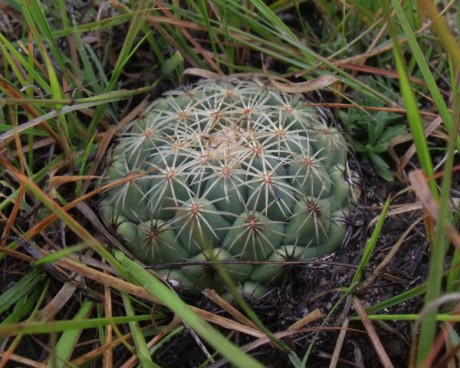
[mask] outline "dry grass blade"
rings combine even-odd
[[[30,262],[34,260],[34,258],[30,256],[26,255],[22,253],[8,248],[4,246],[0,246],[0,252],[17,259],[20,260],[27,262]],[[2,215],[2,220],[4,219]],[[5,240],[7,239],[3,239],[1,240]]]
[[[25,186],[21,185],[18,192],[18,199],[15,201],[14,206],[8,218],[5,222],[5,227],[4,225],[3,231],[0,238],[0,245],[3,246],[6,244],[6,240],[9,235],[10,232],[13,227],[15,221],[21,207],[22,199],[23,201],[25,190]]]
[[[59,216],[67,225],[71,229],[89,246],[106,258],[122,277],[126,276],[126,272],[100,242],[92,236],[88,230],[66,212],[66,207],[61,207],[55,200],[51,198],[35,183],[27,176],[21,173],[10,163],[7,160],[0,156],[0,160],[3,164],[17,180],[35,194],[35,196],[47,206],[51,211],[56,212],[48,218],[54,216],[57,218],[59,213]],[[25,239],[30,239],[33,233],[32,229],[27,232]],[[75,201],[79,202],[83,199],[80,198]]]
[[[97,194],[102,192],[105,190],[118,185],[128,182],[144,175],[143,173],[138,174],[130,175],[124,178],[108,184],[101,187],[91,192],[86,194],[79,197],[61,208],[66,212],[75,207],[79,207],[81,211],[86,208],[83,202]],[[24,240],[28,240],[32,239],[58,219],[57,214],[51,214],[28,230],[24,236]],[[14,173],[17,171],[10,165],[4,161],[6,166],[12,167],[12,172]],[[116,240],[113,244],[119,244]],[[97,220],[96,224],[101,223]],[[0,156],[0,162],[3,160]]]
[[[442,334],[438,335],[438,341],[441,337],[445,343],[446,353],[443,358],[439,365],[448,368],[455,368],[457,367],[455,355],[456,350],[457,350],[460,349],[460,346],[457,346],[457,349],[453,345],[450,337],[452,334],[456,334],[456,332],[451,324],[445,323],[441,325]]]
[[[312,322],[316,321],[322,318],[324,318],[325,315],[319,309],[315,309],[306,316],[297,321],[290,326],[289,325],[288,331],[293,330],[297,330]]]
[[[393,71],[366,65],[344,64],[340,63],[340,66],[346,69],[362,72],[368,73],[372,75],[382,75],[394,79],[399,79],[397,72]],[[426,82],[422,79],[411,76],[410,79],[412,83],[424,86],[426,85]]]
[[[406,239],[415,227],[423,218],[419,218],[409,226],[406,230],[392,247],[390,251],[374,270],[370,276],[359,286],[359,289],[363,289],[367,287],[378,277],[385,267],[389,264],[401,247]]]
[[[163,302],[155,298],[142,287],[130,283],[121,279],[93,269],[75,261],[67,258],[68,259],[60,259],[56,264],[71,271],[75,272],[103,284],[143,299],[148,300],[162,306]],[[233,330],[247,334],[251,336],[260,338],[266,335],[259,331],[239,323],[195,307],[191,306],[191,309],[207,321],[227,329]]]
[[[342,324],[342,328],[336,341],[334,350],[329,367],[329,368],[333,368],[337,367],[338,361],[339,363],[340,354],[345,338],[347,331],[349,323],[349,318],[345,318]]]
[[[304,328],[296,330],[288,330],[275,333],[272,335],[279,339],[299,334],[307,333],[316,331],[333,330],[337,330],[342,329],[339,327],[313,327],[309,328]],[[248,352],[266,344],[270,343],[272,341],[267,337],[262,337],[245,345],[240,348],[244,351]],[[210,368],[217,368],[227,363],[226,359],[222,359],[217,361],[213,364],[208,366]],[[350,331],[357,332],[362,332],[355,329],[349,329]]]
[[[386,217],[392,217],[405,214],[405,213],[409,213],[422,210],[423,208],[421,203],[417,202],[418,203],[412,203],[401,205],[392,206],[389,208],[393,208],[386,214]],[[378,221],[379,217],[375,216],[371,221],[368,226],[369,228],[375,225]],[[377,209],[381,210],[381,207],[377,207]]]
[[[195,307],[190,308],[204,319],[209,322],[220,326],[226,329],[244,333],[251,336],[259,338],[266,336],[266,334],[262,333],[258,330],[253,329],[247,326],[241,324],[237,322],[224,317],[219,316],[215,314]]]
[[[179,318],[176,317],[178,316],[174,316],[174,317],[170,324],[161,329],[161,331],[153,338],[146,344],[149,349],[154,347],[156,345],[167,335],[175,328],[181,324],[182,323]],[[120,368],[122,368],[135,367],[138,362],[137,356],[133,356],[125,362]],[[112,368],[112,366],[107,366],[107,368]]]
[[[184,70],[183,75],[186,75],[198,77],[208,79],[212,79],[220,77],[221,75],[217,73],[205,69],[197,68],[186,68],[188,69]]]
[[[49,366],[48,365],[40,363],[31,359],[15,354],[10,354],[8,358],[12,361],[22,364],[24,366],[35,368],[46,368]],[[6,356],[6,354],[0,351],[0,357],[2,357],[2,358]]]
[[[49,184],[49,188],[52,189],[56,189],[60,186],[65,184],[72,183],[79,181],[97,179],[101,178],[99,176],[87,175],[81,176],[71,175],[69,176],[54,176],[50,179]]]
[[[226,301],[217,293],[213,290],[209,289],[204,289],[203,294],[221,308],[228,312],[231,316],[244,325],[248,326],[256,330],[260,330],[258,326],[253,322],[245,316],[234,307]]]
[[[409,163],[412,157],[415,155],[416,151],[415,144],[411,144],[404,155],[400,159],[397,155],[394,149],[396,145],[407,142],[412,141],[412,134],[407,134],[407,135],[395,137],[391,141],[388,149],[389,153],[397,165],[397,169],[396,176],[399,180],[404,181],[403,171]],[[431,122],[429,126],[425,128],[425,134],[428,138],[442,122],[442,118],[438,116]]]
[[[217,64],[209,54],[205,50],[201,45],[190,33],[183,25],[177,25],[178,29],[180,30],[186,40],[187,39],[196,49],[197,53],[202,55],[206,62],[212,70],[218,70]],[[155,0],[154,2],[160,10],[165,14],[167,18],[175,19],[175,16],[161,0]],[[173,37],[169,39],[174,43],[179,50],[180,48]],[[184,57],[188,57],[186,53],[184,53]],[[193,59],[192,62],[193,65]]]
[[[46,306],[37,313],[35,320],[40,321],[48,321],[54,318],[62,309],[73,296],[78,288],[78,285],[74,282],[66,282],[52,300],[46,304]]]
[[[339,81],[339,79],[332,75],[326,74],[309,81],[305,82],[293,83],[280,83],[274,79],[271,78],[270,80],[273,86],[280,90],[284,92],[291,93],[306,93],[325,88]]]
[[[102,346],[105,348],[103,354],[103,368],[109,368],[113,367],[113,351],[110,347],[113,342],[113,328],[111,324],[110,324],[105,327],[104,345]],[[108,318],[113,317],[112,302],[112,292],[110,287],[104,284],[104,316]]]
[[[385,368],[393,368],[394,366],[384,348],[372,324],[368,318],[365,310],[362,304],[358,298],[353,297],[353,305],[361,320],[376,351],[379,357],[382,364]]]
[[[19,93],[10,83],[0,76],[0,88],[4,90],[10,97],[19,99],[23,99],[24,96]],[[48,123],[48,122],[44,121],[39,127],[45,130],[56,143],[62,148],[62,143],[58,135],[56,134]],[[26,110],[33,118],[39,118],[40,114],[32,105],[25,103],[20,106]],[[11,136],[7,136],[5,140],[6,141],[0,140],[2,144],[0,147],[3,149],[9,143],[12,138]]]
[[[150,294],[143,288],[130,283],[119,278],[94,269],[69,258],[61,258],[54,264],[62,267],[98,282],[103,285],[106,285],[118,290],[123,291],[127,293],[150,301],[154,303],[161,304],[161,302]]]
[[[411,184],[413,189],[431,218],[437,220],[439,217],[440,208],[438,203],[433,196],[431,192],[427,183],[427,179],[422,170],[416,170],[409,173],[409,180]],[[452,242],[456,248],[460,250],[460,234],[455,230],[451,224],[446,223],[446,228],[445,230],[447,235]]]
[[[120,336],[116,339],[112,340],[110,344],[106,344],[97,348],[96,348],[91,351],[80,356],[72,361],[70,362],[75,366],[82,366],[93,360],[102,354],[107,354],[106,351],[111,351],[112,353],[109,352],[108,354],[111,355],[116,347],[122,344],[131,339],[132,335],[131,333],[127,333],[127,334]],[[112,368],[113,365],[104,364],[108,368]]]

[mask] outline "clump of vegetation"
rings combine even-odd
[[[352,146],[364,161],[373,164],[378,174],[384,179],[390,182],[395,180],[389,164],[382,156],[387,152],[392,139],[407,133],[407,125],[401,123],[401,116],[392,112],[386,111],[382,101],[367,94],[361,94],[353,99],[353,103],[357,104],[357,107],[346,111],[339,111],[340,120],[344,125],[350,139]],[[380,81],[373,78],[366,78],[365,83],[370,86],[381,91],[386,94],[391,88]],[[380,108],[380,111],[374,112],[365,110],[365,108]]]

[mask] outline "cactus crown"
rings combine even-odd
[[[109,190],[102,206],[102,214],[108,223],[116,223],[116,230],[131,251],[144,262],[151,264],[185,262],[181,269],[161,271],[166,278],[184,290],[193,293],[205,287],[222,288],[222,282],[213,273],[212,277],[200,267],[185,264],[189,261],[219,260],[224,261],[256,261],[310,258],[334,251],[341,243],[344,234],[343,215],[352,209],[353,191],[344,179],[347,152],[346,143],[338,130],[327,125],[324,117],[318,109],[309,106],[297,96],[288,95],[266,87],[260,82],[229,79],[205,81],[186,91],[177,90],[154,102],[143,116],[135,121],[121,134],[115,147],[106,174],[110,180],[119,179],[133,173],[141,173],[135,179]],[[279,276],[283,267],[274,265],[256,265],[244,263],[224,265],[245,293],[262,294]]]

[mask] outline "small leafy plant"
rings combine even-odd
[[[394,180],[389,164],[381,156],[387,152],[391,140],[396,137],[407,133],[407,125],[398,123],[400,116],[396,114],[386,111],[382,111],[372,114],[360,108],[355,108],[348,111],[341,110],[339,113],[341,120],[345,127],[355,151],[361,155],[364,161],[373,164],[378,174],[387,181]],[[382,103],[378,100],[367,95],[360,95],[355,100],[360,106],[383,107]],[[369,84],[377,84],[374,80],[370,79]]]
[[[102,213],[107,223],[111,224],[131,252],[147,264],[182,264],[180,269],[167,267],[159,271],[169,282],[183,292],[196,293],[206,287],[223,290],[224,284],[215,266],[217,260],[239,285],[245,295],[259,296],[268,291],[283,272],[282,260],[303,260],[333,252],[340,246],[346,231],[343,220],[353,207],[355,193],[347,177],[347,145],[340,132],[326,124],[325,115],[305,103],[301,98],[282,93],[268,87],[260,81],[224,79],[205,81],[188,90],[176,90],[153,103],[145,114],[129,126],[119,137],[106,173],[107,178],[124,182],[108,191],[102,206]],[[277,264],[256,264],[261,261],[273,261]]]

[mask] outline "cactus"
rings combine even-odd
[[[141,117],[131,123],[119,136],[106,171],[106,181],[116,181],[120,183],[107,191],[101,207],[101,213],[106,222],[112,225],[128,249],[144,263],[152,265],[175,263],[175,267],[159,269],[159,273],[182,292],[194,294],[207,287],[223,291],[225,286],[216,269],[216,261],[228,272],[246,295],[260,296],[272,288],[283,274],[283,260],[304,260],[330,253],[339,247],[345,234],[344,218],[353,208],[355,191],[344,177],[347,165],[347,145],[337,128],[329,127],[321,111],[308,105],[300,96],[286,94],[268,87],[259,81],[228,79],[206,80],[187,90],[175,90],[153,103]],[[130,175],[131,180],[119,181]]]

